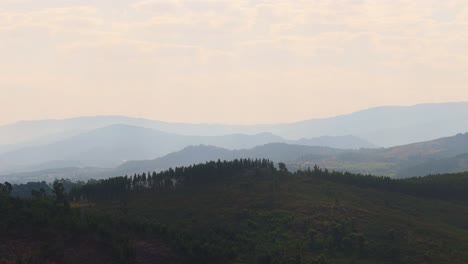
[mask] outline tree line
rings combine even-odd
[[[70,196],[75,200],[88,200],[117,199],[130,192],[155,191],[169,190],[189,185],[211,183],[238,175],[243,172],[252,172],[256,175],[266,175],[277,170],[273,162],[267,159],[236,159],[231,161],[221,160],[208,162],[184,167],[171,168],[167,170],[158,172],[155,171],[146,173],[113,177],[107,179],[97,180],[90,180],[85,185],[74,188],[70,191]]]
[[[265,159],[236,159],[231,161],[214,161],[183,167],[170,168],[164,171],[121,176],[98,180],[91,180],[86,184],[79,184],[70,189],[70,197],[76,200],[118,199],[131,192],[154,191],[160,191],[180,188],[184,186],[211,183],[229,178],[242,172],[248,171],[254,175],[273,175],[277,172],[284,176],[295,174],[310,177],[316,177],[326,180],[368,188],[374,188],[387,191],[399,192],[407,194],[445,200],[468,200],[466,193],[468,189],[468,172],[461,173],[432,175],[402,179],[394,179],[390,177],[331,171],[315,166],[311,169],[297,171],[293,173],[289,173],[284,163],[278,163],[278,170],[272,161]]]
[[[296,174],[307,175],[305,176],[316,177],[331,181],[367,188],[374,188],[387,191],[399,192],[411,195],[420,196],[431,198],[447,200],[468,200],[468,196],[466,194],[468,190],[468,172],[439,174],[420,177],[414,177],[402,179],[396,179],[384,176],[378,176],[331,171],[321,168],[316,165],[311,169],[297,171]]]

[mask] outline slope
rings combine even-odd
[[[87,198],[96,203],[96,207],[89,210],[108,213],[117,221],[134,224],[133,230],[140,230],[141,239],[163,239],[180,250],[181,256],[193,263],[409,263],[468,263],[468,254],[465,249],[468,245],[468,206],[466,198],[459,200],[454,196],[432,195],[424,178],[398,181],[359,175],[331,174],[321,170],[292,174],[285,171],[276,171],[263,161],[257,166],[254,161],[215,162],[153,174],[149,183],[147,178],[140,175],[132,179],[116,178],[93,185],[89,185],[75,195],[87,194]],[[445,188],[445,194],[450,194],[450,186],[455,186],[458,193],[466,193],[466,173],[439,178],[430,178],[429,182]],[[115,204],[123,197],[127,199],[124,205]],[[411,194],[407,186],[419,191]],[[170,179],[178,179],[169,185]],[[133,224],[124,224],[125,229]]]

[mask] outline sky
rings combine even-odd
[[[135,0],[0,0],[0,125],[22,120],[72,117],[88,115],[123,115],[175,122],[244,124],[277,123],[332,116],[380,105],[409,105],[421,103],[468,101],[468,0],[337,0],[333,1],[299,0]]]

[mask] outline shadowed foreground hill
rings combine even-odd
[[[235,160],[231,162],[213,162],[152,173],[90,182],[71,191],[70,196],[62,196],[59,188],[54,185],[55,197],[48,198],[37,191],[33,199],[24,200],[0,196],[0,207],[2,214],[0,221],[1,240],[0,255],[11,262],[20,258],[38,262],[70,263],[70,255],[84,263],[324,263],[468,263],[468,224],[467,173],[401,180],[344,173],[332,173],[315,167],[310,171],[289,173],[282,164],[277,170],[269,160]],[[68,206],[69,199],[77,201]]]
[[[468,247],[468,200],[465,195],[468,189],[467,174],[446,175],[400,180],[350,174],[332,173],[318,169],[292,174],[282,169],[278,171],[267,162],[259,164],[243,160],[231,163],[215,162],[148,175],[133,177],[131,185],[126,185],[131,191],[121,190],[109,195],[111,185],[118,186],[118,178],[82,188],[81,194],[97,203],[97,209],[128,220],[140,216],[144,221],[144,229],[159,237],[168,232],[172,234],[167,241],[185,250],[183,254],[192,263],[468,263],[468,256],[464,248]],[[113,202],[124,194],[127,199],[124,209]],[[173,241],[170,237],[179,237]]]

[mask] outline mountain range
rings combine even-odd
[[[244,126],[238,125],[173,123],[121,116],[105,116],[83,117],[60,120],[23,121],[13,124],[0,126],[0,145],[8,145],[22,143],[35,144],[44,144],[53,142],[85,132],[112,125],[121,124],[149,128],[168,133],[196,136],[218,136],[230,134],[248,134],[271,133],[287,140],[297,140],[303,138],[312,138],[324,136],[339,136],[352,135],[365,140],[377,146],[388,147],[430,140],[468,131],[468,122],[462,122],[468,118],[468,102],[454,103],[422,104],[411,106],[386,106],[372,108],[349,114],[326,118],[306,120],[294,123]]]
[[[399,177],[415,176],[421,173],[444,172],[441,168],[452,164],[450,172],[458,171],[467,166],[463,155],[468,147],[466,134],[451,135],[468,131],[468,122],[463,122],[468,116],[468,103],[448,103],[444,104],[427,104],[404,107],[378,107],[332,118],[314,119],[289,124],[242,126],[203,124],[168,123],[144,119],[116,116],[84,117],[60,120],[26,121],[0,127],[0,175],[15,175],[14,179],[31,178],[35,175],[70,175],[85,178],[89,175],[99,176],[103,173],[131,173],[149,170],[159,170],[211,160],[241,158],[268,158],[277,162],[287,162],[290,169],[303,169],[316,164],[330,169]],[[66,174],[56,173],[66,167]],[[96,175],[91,171],[99,171]]]
[[[72,178],[76,180],[85,180],[93,178],[103,178],[113,176],[164,170],[176,167],[184,166],[216,160],[230,160],[242,158],[260,159],[266,158],[276,162],[285,162],[290,170],[305,170],[316,165],[330,170],[345,171],[367,174],[390,176],[399,178],[449,172],[459,172],[468,170],[468,133],[438,139],[389,148],[369,149],[336,149],[328,147],[298,145],[283,143],[270,143],[246,149],[232,150],[214,146],[204,145],[190,146],[155,159],[135,160],[126,162],[113,168],[81,167],[70,165],[61,169],[43,169],[35,171],[16,173],[0,176],[4,180],[15,181],[51,179],[57,178]]]
[[[325,147],[317,147],[279,143],[268,144],[250,149],[236,150],[230,150],[209,146],[193,146],[157,159],[141,161],[129,161],[118,167],[115,172],[120,175],[136,172],[140,173],[155,170],[163,170],[171,167],[182,166],[220,159],[225,160],[231,160],[237,158],[266,158],[278,162],[285,162],[291,170],[306,169],[315,165],[334,170],[400,177],[421,176],[433,173],[452,172],[460,172],[468,169],[468,133],[423,142],[389,148],[351,150],[342,150]]]
[[[205,144],[230,149],[245,149],[269,143],[295,143],[295,141],[287,140],[269,133],[263,133],[250,135],[240,134],[234,134],[219,136],[191,136],[168,133],[148,128],[120,124],[112,125],[79,134],[66,139],[43,145],[32,145],[0,154],[0,172],[7,173],[74,166],[79,167],[115,167],[128,160],[150,159],[163,156],[191,145]],[[353,147],[358,148],[373,147],[373,145],[361,139],[351,136],[341,137],[323,137],[298,140],[305,145],[332,146],[339,148],[346,148]]]

